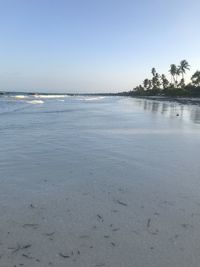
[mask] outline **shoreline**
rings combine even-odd
[[[143,99],[159,101],[176,102],[180,104],[189,105],[200,105],[200,100],[199,96],[198,98],[190,97],[192,98],[188,97],[174,97],[152,96],[129,96],[129,97],[137,99]]]
[[[3,91],[5,92],[0,92],[0,97],[2,96],[21,95],[33,96],[42,95],[48,95],[52,96],[57,95],[80,96],[107,96],[126,97],[138,99],[144,99],[157,101],[161,101],[176,102],[181,104],[190,105],[200,105],[200,97],[191,96],[191,97],[184,97],[160,96],[144,96],[131,95],[124,92],[120,93],[59,93],[51,93],[27,92],[7,92]]]

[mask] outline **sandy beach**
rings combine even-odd
[[[151,101],[145,104],[144,100],[115,97],[94,99],[86,97],[64,98],[62,103],[58,99],[44,100],[43,104],[37,105],[21,102],[18,111],[11,111],[1,116],[1,138],[0,143],[2,151],[0,158],[1,183],[0,196],[0,267],[36,266],[45,267],[49,266],[114,267],[153,267],[157,266],[168,267],[198,267],[200,259],[200,240],[199,236],[200,226],[200,187],[199,172],[200,124],[194,114],[199,114],[199,107],[165,104],[165,113],[161,101],[155,110]],[[181,117],[175,117],[178,111]]]

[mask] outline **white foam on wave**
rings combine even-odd
[[[27,101],[27,103],[34,104],[43,104],[45,102],[41,100],[30,100],[32,101]]]
[[[42,99],[40,98],[44,99],[43,98],[47,99],[62,98],[68,97],[68,95],[49,95],[35,94],[34,96],[35,98],[39,98]]]
[[[106,98],[104,96],[101,96],[97,97],[81,97],[77,98],[77,100],[88,101],[96,101]]]
[[[17,99],[25,99],[29,97],[26,95],[18,95],[14,96],[11,96]]]
[[[95,101],[100,100],[106,98],[104,97],[90,97],[92,98],[87,98],[84,100],[89,101]]]

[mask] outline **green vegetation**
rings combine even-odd
[[[190,66],[187,60],[182,60],[179,65],[171,64],[170,67],[169,72],[171,76],[171,81],[168,80],[165,74],[159,74],[154,67],[151,71],[152,77],[151,79],[146,78],[141,85],[139,85],[131,91],[123,93],[124,95],[137,96],[158,96],[181,97],[200,97],[200,71],[196,71],[191,78],[191,82],[187,84],[185,82],[185,75],[188,70],[190,70]]]

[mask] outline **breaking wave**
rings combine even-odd
[[[17,99],[24,99],[28,98],[28,95],[14,95],[16,96],[11,96]]]
[[[89,97],[83,96],[85,97],[77,97],[77,100],[88,101],[96,101],[106,98],[102,96],[96,97]]]
[[[43,104],[45,102],[41,100],[32,100],[30,101],[26,101],[27,103],[34,104]]]
[[[45,95],[39,94],[35,94],[34,96],[35,98],[39,98],[44,99],[42,98],[47,99],[62,98],[68,97],[68,95],[47,95],[43,94]]]

